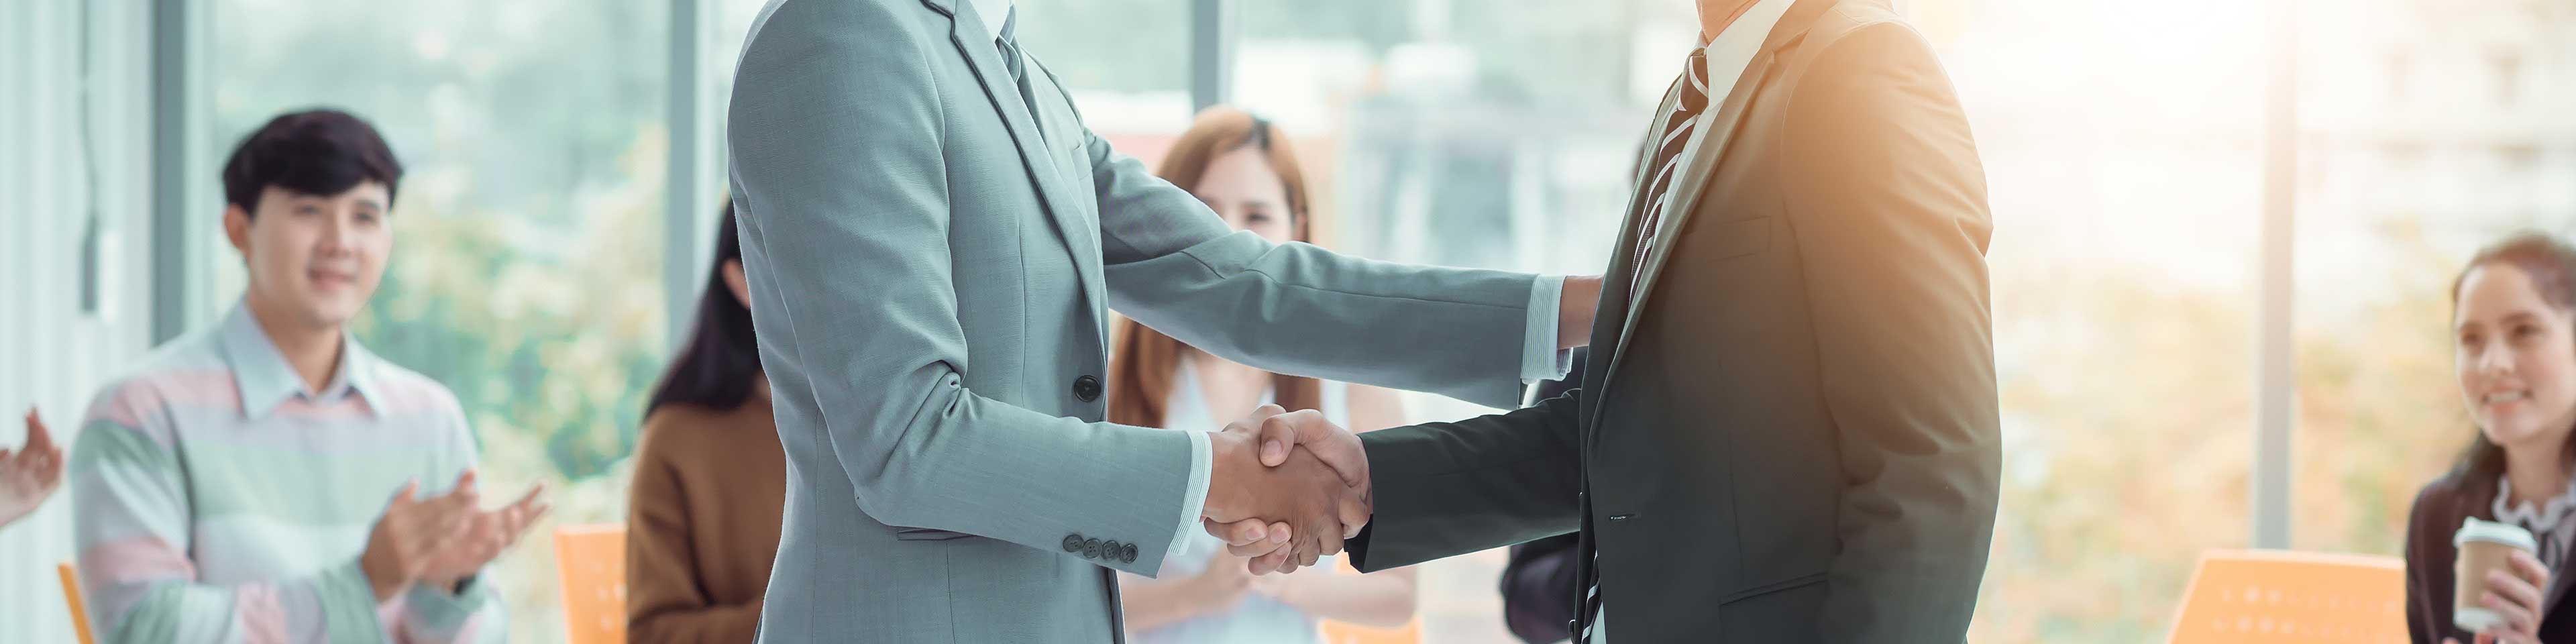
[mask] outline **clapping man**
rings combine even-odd
[[[223,167],[223,230],[245,264],[249,288],[217,324],[167,344],[130,374],[101,387],[89,410],[71,464],[78,563],[97,630],[105,642],[483,642],[505,638],[502,604],[482,570],[547,510],[535,488],[498,509],[484,509],[475,481],[476,447],[457,399],[437,382],[372,355],[346,328],[372,297],[393,247],[392,204],[402,169],[374,128],[345,112],[318,110],[279,116],[245,138]]]

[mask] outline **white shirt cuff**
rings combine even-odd
[[[1526,329],[1519,377],[1526,384],[1563,378],[1571,369],[1571,351],[1557,349],[1560,312],[1565,275],[1541,275],[1533,283],[1527,314]]]
[[[1186,485],[1181,524],[1170,541],[1164,559],[1166,567],[1183,552],[1193,530],[1203,530],[1200,523],[1212,474],[1212,444],[1204,431],[1185,431],[1192,446],[1189,479]]]

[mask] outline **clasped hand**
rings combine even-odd
[[[1252,573],[1287,572],[1316,563],[1321,556],[1340,553],[1345,538],[1356,536],[1373,512],[1367,460],[1358,438],[1311,409],[1288,413],[1276,405],[1264,405],[1210,436],[1213,460],[1203,527],[1226,543],[1231,554],[1248,558],[1245,565]]]

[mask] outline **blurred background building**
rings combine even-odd
[[[2200,550],[2258,546],[2394,554],[2414,490],[2444,469],[2471,434],[2450,376],[2447,287],[2457,265],[2480,243],[2522,226],[2567,233],[2576,222],[2576,5],[2554,0],[1906,0],[1899,3],[1941,52],[1974,122],[1999,227],[1991,253],[2007,447],[2005,498],[1973,640],[2140,642],[2160,638]],[[340,105],[377,122],[410,168],[394,218],[402,233],[386,282],[358,333],[382,355],[447,382],[475,422],[492,484],[551,483],[558,524],[618,521],[640,407],[695,290],[721,185],[723,108],[734,57],[759,0],[467,0],[325,3],[302,0],[8,0],[0,8],[0,326],[0,405],[36,404],[52,419],[77,419],[90,389],[159,341],[216,317],[240,291],[240,267],[221,239],[215,169],[235,139],[278,111]],[[1698,29],[1686,0],[1529,0],[1502,5],[1444,0],[1019,0],[1023,45],[1069,85],[1091,127],[1150,165],[1204,99],[1221,98],[1278,121],[1295,137],[1317,187],[1326,244],[1386,259],[1561,273],[1601,272],[1624,203],[1637,142]],[[70,558],[66,500],[0,536],[0,641],[69,641],[58,605],[50,564]],[[1434,642],[1504,641],[1493,580],[1503,558],[1489,552],[1427,565],[1423,578],[1425,634]],[[534,538],[503,560],[516,640],[560,639],[552,550]],[[2283,126],[2297,144],[2290,240],[2265,244],[2266,140]],[[2268,63],[2285,37],[2295,55],[2296,122],[2267,119]],[[2254,498],[2268,472],[2287,482],[2286,543],[2256,543]],[[2286,454],[2258,453],[2265,400],[2294,409]],[[2255,321],[2266,300],[2291,307],[2291,346],[2265,347]],[[2271,347],[2295,356],[2292,387],[2258,387],[2255,355]],[[1454,401],[1417,395],[1409,411],[1425,421],[1482,412]],[[2265,288],[2262,263],[2287,249],[2289,288]],[[2281,1],[2296,3],[2291,23],[2273,21]]]

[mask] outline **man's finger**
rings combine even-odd
[[[1247,570],[1256,575],[1264,575],[1274,573],[1283,573],[1291,571],[1286,566],[1287,559],[1293,554],[1290,549],[1283,548],[1277,551],[1252,558],[1247,563]]]
[[[1239,558],[1256,558],[1271,555],[1284,550],[1285,547],[1263,541],[1256,541],[1248,544],[1227,546],[1226,553]]]
[[[506,543],[515,543],[530,528],[541,521],[550,511],[551,505],[541,503],[523,512],[518,519],[518,523],[508,533]]]
[[[450,495],[462,492],[479,494],[478,485],[478,475],[476,469],[468,468],[460,473],[450,489]]]
[[[1260,458],[1264,465],[1275,467],[1285,462],[1290,448],[1313,442],[1321,436],[1311,427],[1317,422],[1330,428],[1330,423],[1314,410],[1302,410],[1270,416],[1261,421],[1259,436],[1262,442]]]
[[[1345,539],[1355,538],[1373,516],[1373,507],[1366,495],[1354,490],[1344,496],[1338,505],[1338,518],[1343,529],[1341,536]]]
[[[1269,445],[1280,444],[1282,452],[1278,460],[1284,463],[1287,448],[1304,447],[1336,472],[1346,485],[1365,488],[1370,481],[1367,457],[1363,446],[1357,437],[1314,410],[1302,410],[1270,418],[1263,422],[1261,436],[1264,442],[1263,461],[1265,465],[1277,465],[1270,460]]]
[[[1209,534],[1218,538],[1229,546],[1242,546],[1265,540],[1267,536],[1266,525],[1258,519],[1252,519],[1231,523],[1224,523],[1202,518],[1203,527]]]
[[[1283,406],[1273,403],[1263,403],[1255,407],[1247,416],[1247,420],[1257,421],[1285,413],[1286,411]]]
[[[540,482],[531,486],[521,497],[508,506],[511,509],[523,512],[540,505],[539,497],[546,487],[544,483]]]
[[[1320,537],[1318,555],[1324,555],[1339,554],[1344,550],[1344,535],[1346,531],[1324,530],[1319,530],[1315,533]],[[1313,565],[1310,560],[1309,565]]]

